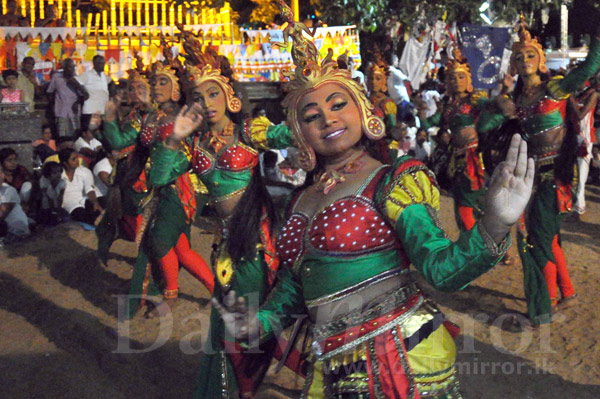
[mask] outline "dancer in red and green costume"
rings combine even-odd
[[[452,152],[448,174],[452,180],[452,191],[455,207],[455,215],[457,224],[461,230],[470,230],[482,214],[480,200],[485,194],[485,174],[483,161],[479,148],[479,136],[478,129],[480,125],[485,126],[486,121],[480,120],[480,111],[488,101],[481,93],[475,92],[472,84],[471,73],[467,61],[463,57],[456,43],[452,54],[454,58],[446,67],[447,73],[447,86],[449,94],[449,101],[443,104],[443,108],[429,118],[425,118],[425,109],[421,108],[419,112],[422,127],[428,129],[434,126],[438,126],[443,129],[450,129]]]
[[[384,138],[373,143],[371,147],[371,152],[375,154],[381,162],[390,163],[398,157],[399,145],[398,141],[394,140],[394,129],[399,129],[397,122],[397,106],[394,101],[387,93],[387,88],[388,68],[380,53],[375,53],[375,61],[369,68],[367,75],[367,84],[370,92],[369,99],[375,107],[372,113],[385,120],[386,134]]]
[[[455,332],[434,303],[426,299],[408,271],[411,262],[433,286],[446,291],[458,290],[494,266],[506,252],[509,229],[518,219],[530,196],[533,179],[533,161],[526,158],[526,143],[516,134],[506,161],[494,174],[487,195],[487,213],[470,231],[462,231],[457,243],[448,239],[438,222],[439,195],[434,178],[422,163],[405,156],[391,165],[384,165],[369,155],[362,145],[363,135],[372,140],[384,136],[383,122],[372,114],[372,106],[348,72],[336,68],[330,54],[319,64],[317,51],[292,52],[297,69],[283,104],[287,109],[288,123],[298,143],[303,169],[325,177],[304,188],[293,201],[289,217],[277,241],[277,250],[282,264],[275,289],[255,316],[247,313],[247,303],[232,292],[220,303],[213,300],[231,334],[249,345],[280,332],[297,318],[308,315],[312,325],[311,368],[305,382],[302,398],[460,398],[455,367],[456,348],[450,331]],[[298,34],[293,43],[307,40]],[[304,44],[310,49],[312,41]]]
[[[529,318],[534,325],[551,322],[552,307],[556,305],[565,306],[574,304],[576,296],[567,268],[565,256],[561,247],[560,224],[563,215],[572,209],[572,184],[577,147],[575,135],[568,132],[565,125],[565,115],[568,97],[598,70],[600,63],[600,34],[596,34],[591,44],[586,60],[566,76],[549,77],[543,47],[531,36],[522,18],[519,33],[520,40],[513,45],[509,78],[516,73],[520,76],[511,99],[507,94],[493,100],[499,112],[493,115],[500,125],[504,120],[517,118],[521,126],[523,138],[527,141],[530,155],[535,158],[537,175],[534,195],[520,225],[518,245],[524,272],[524,284]],[[557,294],[557,283],[563,300],[560,305]]]
[[[258,166],[259,148],[283,148],[293,145],[292,136],[287,127],[271,125],[265,117],[246,123],[244,127],[234,124],[229,115],[241,111],[241,105],[226,77],[221,75],[219,55],[202,52],[201,45],[192,45],[193,37],[186,39],[187,79],[194,84],[191,93],[193,104],[184,108],[175,121],[173,133],[157,151],[150,178],[153,185],[162,187],[192,169],[207,187],[210,200],[220,218],[221,228],[216,238],[212,260],[216,281],[213,297],[220,299],[231,289],[248,298],[263,304],[272,286],[279,263],[274,251],[273,228],[274,213],[269,195],[262,183]],[[270,363],[275,340],[262,347],[264,354],[242,354],[233,342],[227,342],[222,321],[213,310],[207,347],[201,361],[201,370],[197,381],[195,396],[199,398],[227,398],[250,397],[254,394]],[[189,146],[192,157],[186,155]]]
[[[136,70],[132,70],[129,75],[127,85],[127,101],[131,108],[128,114],[119,121],[117,117],[121,98],[112,98],[107,104],[104,120],[103,136],[112,150],[119,153],[113,177],[113,184],[109,196],[109,203],[106,214],[95,230],[98,237],[98,255],[105,265],[110,247],[115,239],[119,237],[134,241],[142,219],[140,204],[148,192],[144,170],[134,165],[134,151],[137,144],[143,119],[152,109],[150,97],[150,85],[145,77]],[[93,115],[89,126],[99,126],[102,121],[101,115]]]
[[[163,297],[164,301],[146,314],[147,318],[164,315],[175,305],[178,295],[178,281],[179,267],[182,266],[201,282],[212,292],[214,283],[214,276],[205,261],[190,248],[189,240],[191,224],[196,212],[196,193],[200,191],[200,186],[194,176],[184,173],[168,185],[160,187],[153,187],[148,180],[156,150],[166,138],[172,134],[175,118],[179,110],[177,103],[180,97],[179,83],[174,70],[169,66],[157,63],[152,74],[152,97],[158,107],[143,117],[139,133],[136,138],[136,126],[131,126],[121,134],[122,137],[133,138],[137,141],[130,165],[129,175],[138,177],[136,183],[146,195],[138,204],[142,217],[137,230],[136,241],[140,247],[131,282],[128,317],[133,317],[137,311],[146,304],[146,296],[158,293],[157,281],[164,281]],[[114,122],[108,126],[117,134],[118,127]]]

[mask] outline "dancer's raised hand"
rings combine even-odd
[[[516,133],[512,138],[506,159],[497,166],[493,173],[486,197],[486,210],[482,221],[486,230],[498,244],[509,231],[512,225],[517,222],[527,205],[531,196],[534,178],[534,162],[532,158],[527,158],[527,143]]]
[[[227,333],[232,337],[238,340],[248,340],[249,337],[258,337],[259,331],[259,324],[255,309],[251,311],[247,305],[243,297],[237,297],[235,291],[230,291],[224,298],[221,304],[216,298],[211,299],[212,304],[219,313],[224,323]]]
[[[184,106],[178,114],[176,118],[173,130],[173,138],[179,140],[187,137],[195,131],[199,127],[203,120],[202,113],[202,108],[199,104],[195,103],[190,106]]]

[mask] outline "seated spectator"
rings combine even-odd
[[[57,153],[57,148],[56,143],[53,138],[52,129],[49,124],[44,124],[42,127],[42,135],[41,139],[33,140],[32,145],[34,148],[34,153],[37,157],[41,164],[47,158]]]
[[[56,143],[57,149],[57,153],[46,158],[43,162],[44,164],[48,162],[55,162],[60,164],[58,153],[62,150],[68,148],[73,149],[74,145],[74,139],[70,136],[61,136],[56,140],[57,144]],[[80,158],[80,166],[83,162]]]
[[[0,90],[0,103],[14,103],[23,102],[23,91],[17,88],[18,72],[13,69],[9,69],[2,71],[3,79],[7,86],[7,87]]]
[[[66,185],[63,197],[62,208],[69,213],[74,220],[85,223],[89,225],[94,225],[96,218],[99,216],[103,209],[96,194],[94,180],[92,173],[88,168],[79,165],[79,158],[76,152],[72,149],[67,148],[62,150],[58,154],[63,171],[61,178],[65,181]]]
[[[97,160],[98,154],[102,147],[102,143],[94,137],[93,132],[88,129],[82,131],[81,136],[75,142],[73,147],[76,152],[83,156],[85,161],[87,165],[93,165]]]
[[[417,131],[415,145],[410,149],[414,151],[414,157],[419,160],[425,163],[427,162],[429,157],[431,154],[431,146],[428,140],[428,134],[426,130],[421,128]]]
[[[0,235],[5,243],[10,240],[17,238],[26,236],[30,234],[28,220],[20,204],[20,198],[15,188],[4,182],[5,176],[3,167],[0,164]]]
[[[65,180],[61,179],[62,171],[62,167],[57,162],[47,162],[42,169],[42,176],[39,183],[41,195],[41,200],[40,209],[38,213],[38,223],[46,225],[55,225],[64,221],[68,216],[67,212],[61,208],[62,201],[66,186]]]
[[[12,148],[8,147],[0,150],[0,165],[2,165],[4,172],[4,181],[16,189],[20,196],[22,205],[26,211],[31,196],[32,184],[32,177],[29,171],[24,166],[17,164],[17,153]]]
[[[93,174],[98,196],[105,197],[108,193],[109,188],[111,184],[110,181],[110,177],[115,163],[115,159],[112,152],[106,155],[107,156],[96,163],[93,169]]]

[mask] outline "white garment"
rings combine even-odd
[[[42,193],[42,203],[41,205],[42,209],[48,209],[60,206],[61,205],[58,201],[61,192],[65,189],[66,185],[65,181],[61,179],[57,186],[53,187],[50,181],[46,177],[42,176],[40,179],[40,189]]]
[[[405,71],[414,90],[418,90],[420,86],[424,81],[427,73],[427,68],[425,67],[427,63],[427,55],[431,42],[431,38],[428,36],[424,37],[422,42],[420,42],[413,36],[411,36],[405,46],[400,60],[399,67],[401,70]]]
[[[24,212],[20,204],[20,198],[15,188],[4,182],[0,187],[0,204],[9,203],[13,203],[15,204],[9,214],[4,219],[8,227],[8,232],[14,235],[21,236],[25,236],[30,234],[27,216]]]
[[[351,78],[357,81],[363,88],[366,93],[368,89],[366,85],[364,73],[358,70],[352,69],[351,72]]]
[[[90,142],[90,143],[87,142],[81,137],[75,141],[73,147],[76,152],[80,152],[82,149],[86,148],[95,151],[101,147],[102,147],[102,143],[96,139],[94,137]]]
[[[104,158],[95,164],[93,171],[94,179],[96,187],[96,192],[97,196],[106,196],[108,193],[108,186],[103,182],[99,176],[101,172],[105,172],[111,175],[113,167],[110,162],[109,158]]]
[[[437,106],[436,101],[440,101],[441,96],[440,93],[434,90],[426,90],[421,93],[422,100],[427,104],[427,108],[425,112],[426,118],[429,118],[437,112]]]
[[[62,172],[61,178],[65,181],[66,185],[62,204],[62,208],[66,210],[70,214],[75,209],[79,207],[85,208],[85,202],[88,197],[88,193],[95,190],[94,179],[92,173],[87,167],[80,166],[75,169],[72,182],[69,180],[65,171]]]
[[[406,87],[404,81],[408,79],[408,78],[403,72],[392,65],[388,67],[389,75],[387,81],[387,86],[388,92],[390,96],[394,101],[398,105],[405,101],[410,103],[410,98]]]
[[[104,114],[106,105],[109,99],[108,83],[112,80],[102,71],[99,75],[94,69],[92,69],[78,76],[77,79],[89,94],[89,98],[83,103],[82,114],[92,114],[97,113]]]
[[[578,145],[585,145],[588,154],[584,157],[577,157],[578,175],[578,180],[576,190],[576,198],[573,210],[579,214],[583,214],[586,208],[585,197],[585,186],[589,173],[593,144],[591,138],[591,132],[593,128],[594,121],[593,110],[592,108],[579,123],[579,128],[580,134],[578,137]]]
[[[426,161],[430,155],[431,153],[431,146],[429,142],[424,142],[421,147],[417,144],[412,148],[410,149],[414,150],[415,154],[415,158],[421,161]]]

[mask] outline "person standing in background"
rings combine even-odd
[[[108,87],[111,80],[104,71],[105,65],[105,58],[98,54],[93,57],[93,68],[87,71],[77,78],[79,82],[89,94],[89,97],[83,104],[81,119],[81,127],[84,132],[89,124],[92,114],[96,114],[104,115],[109,98],[109,91]]]
[[[59,137],[64,136],[74,136],[76,131],[79,127],[80,104],[81,104],[90,97],[86,90],[75,77],[75,65],[73,59],[67,58],[62,61],[62,70],[53,74],[48,88],[46,93],[54,94],[54,112]]]
[[[35,110],[35,98],[36,94],[39,94],[41,88],[38,80],[33,71],[35,65],[35,61],[33,57],[25,57],[21,64],[21,69],[18,73],[17,83],[16,87],[23,92],[23,101],[29,103],[29,111],[32,112]]]

